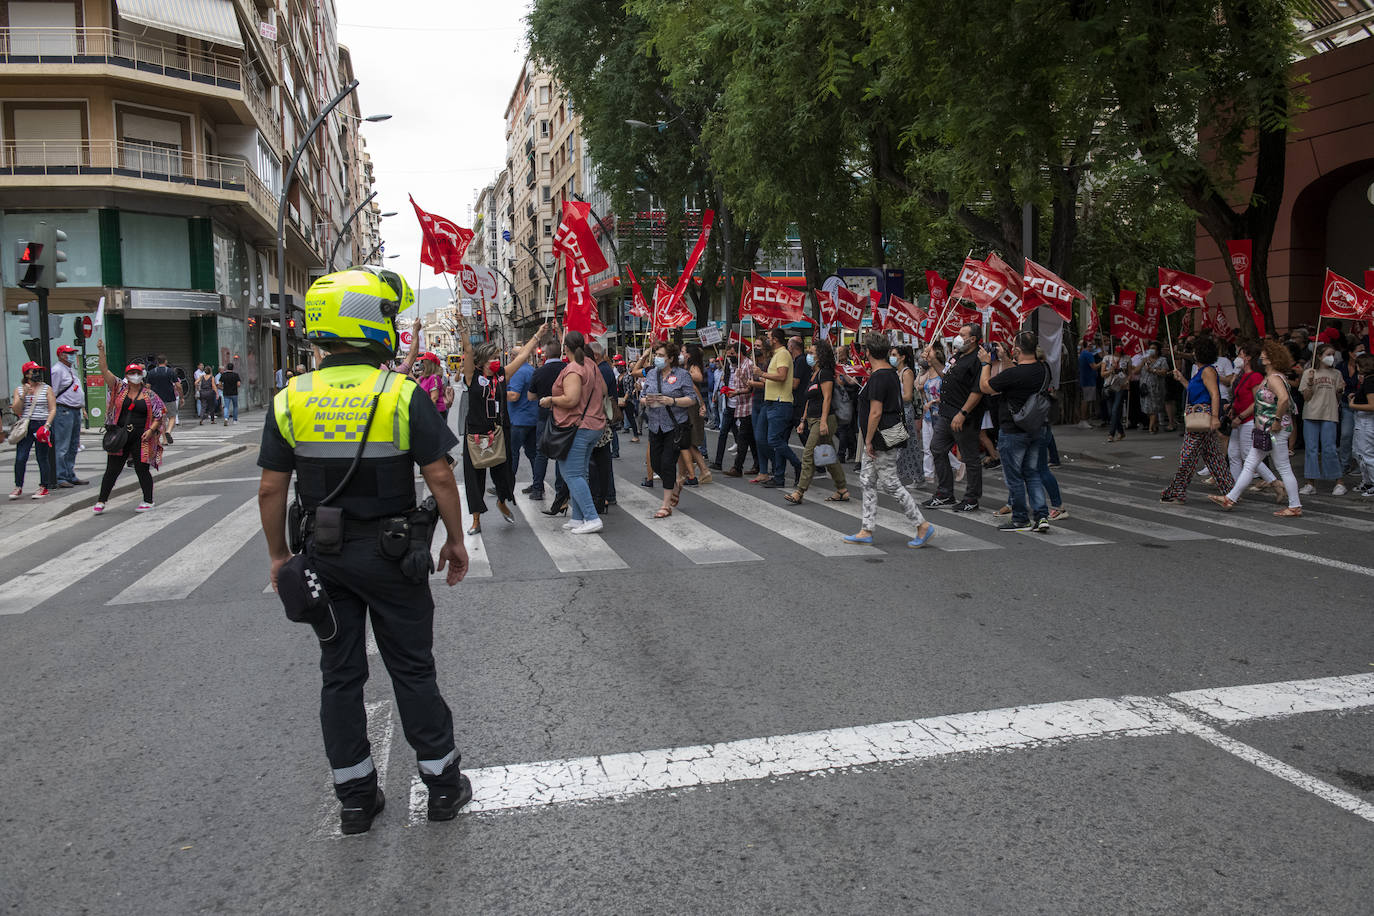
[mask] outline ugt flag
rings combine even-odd
[[[461,268],[466,251],[474,236],[473,231],[459,226],[446,218],[425,211],[419,207],[411,195],[410,200],[422,230],[421,262],[429,266],[437,273],[457,274]]]

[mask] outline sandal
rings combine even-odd
[[[1213,494],[1208,496],[1209,500],[1224,510],[1229,511],[1237,504],[1225,495]]]
[[[842,488],[830,496],[826,497],[824,501],[838,503],[851,501],[847,488]]]
[[[803,492],[795,489],[794,491],[784,496],[784,499],[791,504],[798,505],[803,502]]]
[[[660,507],[651,518],[658,519],[663,519],[671,516],[673,511],[672,508],[664,507]]]
[[[672,508],[676,508],[680,501],[680,492],[672,492],[670,495],[670,504]]]
[[[1302,516],[1302,509],[1300,508],[1289,507],[1282,510],[1277,511],[1273,513],[1274,516],[1284,518],[1297,518]]]
[[[1010,505],[1004,505],[994,512],[994,516],[1008,516],[1012,514],[1012,510]]]

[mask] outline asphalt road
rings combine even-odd
[[[928,550],[910,551],[894,530],[855,556],[829,555],[858,522],[819,501],[776,513],[782,497],[724,479],[686,496],[669,541],[643,520],[640,458],[627,441],[617,470],[621,501],[602,536],[575,547],[541,515],[507,526],[490,514],[473,577],[452,590],[436,584],[438,670],[481,807],[439,826],[410,813],[414,769],[380,664],[369,684],[370,721],[389,804],[368,836],[340,838],[318,727],[318,656],[307,629],[288,623],[266,585],[265,547],[252,531],[254,455],[245,453],[159,484],[156,511],[134,518],[130,496],[98,518],[75,512],[35,542],[7,534],[0,555],[4,773],[0,901],[12,913],[661,912],[1122,912],[1367,913],[1374,894],[1374,660],[1368,602],[1374,505],[1313,501],[1297,533],[1259,533],[1274,506],[1249,502],[1225,518],[1198,495],[1179,513],[1152,503],[1167,468],[1078,465],[1060,471],[1072,517],[1049,536],[1000,533],[984,521],[933,513],[939,532]]]

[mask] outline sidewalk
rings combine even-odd
[[[101,449],[103,426],[82,430],[81,442],[83,449],[78,452],[75,465],[77,478],[90,481],[87,485],[66,489],[55,489],[43,500],[29,498],[38,490],[38,470],[36,461],[31,455],[25,474],[24,496],[14,501],[0,498],[0,530],[42,523],[92,506],[96,501],[100,481],[106,465],[106,455]],[[225,427],[222,423],[200,425],[192,413],[188,423],[185,417],[173,433],[174,443],[165,447],[161,468],[153,472],[154,483],[183,474],[219,460],[258,447],[266,414],[262,409],[250,412],[240,412],[240,421]],[[0,468],[4,474],[6,495],[13,487],[13,467],[15,446],[0,442]],[[125,469],[111,495],[112,499],[139,492],[138,480],[131,469]]]

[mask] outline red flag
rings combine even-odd
[[[1075,299],[1086,299],[1085,295],[1042,266],[1026,258],[1023,278],[1025,305],[1027,312],[1031,309],[1042,306],[1051,308],[1067,322],[1072,320],[1072,304]]]
[[[1005,285],[1004,291],[991,303],[993,309],[1003,313],[1008,323],[1018,327],[1030,312],[1024,297],[1024,279],[1022,274],[1014,269],[994,253],[990,253],[985,260],[987,267],[998,275]]]
[[[1234,341],[1236,336],[1235,332],[1231,327],[1220,304],[1210,303],[1204,310],[1209,308],[1211,312],[1210,324],[1216,334],[1225,340]]]
[[[436,273],[455,274],[459,272],[468,246],[474,237],[474,233],[445,218],[422,210],[411,196],[410,200],[417,216],[422,230],[421,262],[432,267]]]
[[[672,291],[673,298],[676,303],[681,303],[688,283],[705,249],[713,222],[715,212],[711,210],[705,210],[702,215],[702,228],[697,241],[687,260],[683,273]]]
[[[921,324],[927,320],[928,313],[917,306],[893,294],[890,298],[885,320],[885,329],[901,332],[920,338],[921,334]]]
[[[653,321],[653,327],[659,335],[659,339],[666,339],[666,330],[673,328],[684,327],[693,320],[693,314],[660,277],[656,285]]]
[[[608,265],[600,246],[587,221],[591,209],[589,203],[573,200],[564,204],[562,220],[553,238],[553,249],[577,264],[578,271],[585,277],[590,277],[607,269]]]
[[[1243,292],[1245,300],[1260,338],[1266,337],[1266,323],[1262,312],[1251,291],[1252,261],[1252,241],[1247,239],[1227,241],[1227,248]]]
[[[764,328],[778,327],[783,324],[805,320],[804,309],[805,292],[771,281],[754,272],[746,289],[740,313],[741,320],[748,317]]]
[[[1100,330],[1100,313],[1094,300],[1088,303],[1088,316],[1086,323],[1085,339],[1091,340]]]
[[[868,296],[872,311],[873,316],[871,324],[871,330],[875,332],[882,332],[887,330],[885,320],[886,316],[886,312],[879,307],[883,294],[875,289],[870,291]]]
[[[964,299],[974,302],[979,308],[987,308],[1002,291],[1004,286],[997,276],[989,270],[984,262],[967,258],[953,287],[950,292],[950,296],[956,299]]]
[[[633,273],[632,269],[627,265],[626,269],[632,283],[632,307],[629,313],[632,317],[643,318],[650,318],[652,314],[642,290],[640,283]]]
[[[931,311],[937,315],[943,311],[949,296],[949,285],[935,270],[926,270],[925,275],[929,291]]]
[[[1184,308],[1199,308],[1205,305],[1206,298],[1215,286],[1212,282],[1200,277],[1183,272],[1160,267],[1158,271],[1161,301],[1166,315]]]
[[[1368,315],[1367,326],[1367,345],[1374,346],[1374,314]],[[1366,291],[1374,291],[1374,270],[1366,270],[1364,273],[1364,283]]]
[[[861,327],[864,308],[863,301],[857,294],[851,291],[847,287],[841,286],[834,293],[835,319],[842,327],[852,332],[858,332]]]
[[[813,290],[819,307],[821,324],[827,328],[834,323],[837,315],[837,306],[833,296],[823,290]]]
[[[1112,336],[1120,340],[1127,350],[1143,349],[1145,344],[1152,338],[1148,333],[1143,319],[1126,300],[1126,293],[1123,291],[1122,301],[1113,305],[1110,310]],[[1133,303],[1135,294],[1131,292],[1129,301]]]
[[[1152,340],[1158,336],[1163,306],[1158,288],[1147,288],[1145,296],[1145,327],[1147,332]]]
[[[1327,268],[1320,311],[1320,315],[1325,318],[1369,320],[1374,319],[1374,294],[1357,286],[1351,281],[1335,273]]]
[[[1123,309],[1128,311],[1132,314],[1137,314],[1139,301],[1137,292],[1129,290],[1122,290],[1118,298],[1118,303]]]
[[[567,330],[579,332],[591,336],[594,322],[600,324],[596,301],[591,292],[586,276],[579,271],[576,261],[571,258],[564,258],[566,269],[566,288],[568,297],[565,320]]]

